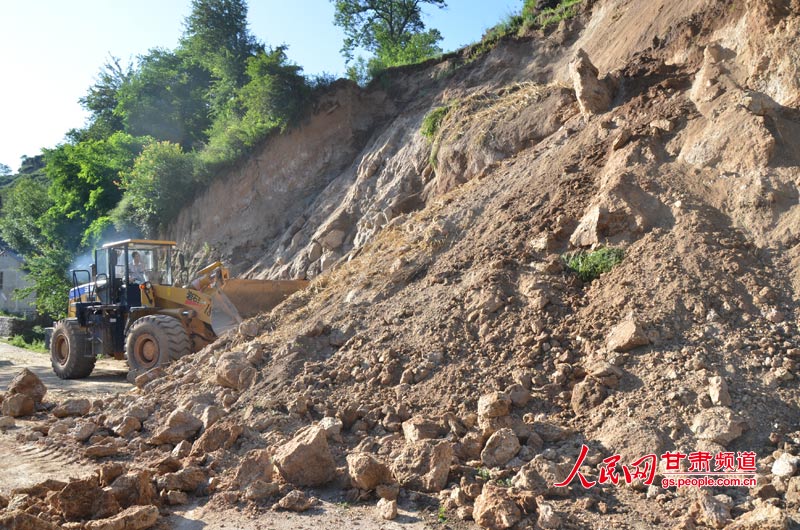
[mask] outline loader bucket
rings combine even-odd
[[[304,280],[264,280],[242,279],[229,279],[225,283],[220,293],[214,297],[213,302],[212,323],[215,333],[220,334],[218,327],[223,331],[241,322],[241,318],[250,318],[260,313],[269,311],[295,292],[306,287],[309,282]]]

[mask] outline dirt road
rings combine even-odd
[[[124,361],[109,359],[98,360],[97,364],[93,372],[88,378],[79,380],[61,380],[54,373],[51,368],[49,355],[15,347],[5,343],[0,343],[0,389],[5,390],[10,382],[23,368],[27,368],[34,372],[47,386],[48,392],[47,400],[60,400],[77,395],[84,397],[118,393],[128,391],[133,387],[126,381],[127,367]]]
[[[19,348],[0,342],[0,390],[5,390],[13,378],[24,368],[30,369],[44,382],[48,390],[44,401],[59,401],[72,397],[100,397],[127,391],[133,387],[126,381],[127,368],[124,361],[101,359],[90,377],[82,380],[61,380],[52,372],[49,355]],[[32,442],[19,443],[16,439],[16,433],[37,423],[36,419],[16,419],[18,428],[0,433],[0,455],[13,456],[3,462],[3,472],[0,478],[0,493],[7,493],[14,488],[30,486],[47,479],[64,480],[93,473],[94,464]]]

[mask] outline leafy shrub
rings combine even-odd
[[[593,251],[584,251],[582,250],[571,253],[565,254],[563,258],[568,269],[577,273],[581,280],[585,282],[589,282],[599,277],[600,275],[609,271],[622,261],[624,257],[624,250],[619,248],[607,247],[603,247]]]
[[[143,228],[147,236],[155,234],[158,229],[165,226],[175,218],[180,208],[192,196],[194,185],[194,154],[184,153],[180,145],[167,141],[150,143],[136,160],[133,167],[130,171],[123,173],[122,184],[126,192],[127,205],[126,210],[132,218],[126,219]]]

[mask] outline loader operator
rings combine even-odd
[[[129,266],[129,272],[130,280],[134,283],[145,283],[144,269],[144,265],[141,261],[141,257],[139,252],[135,251],[131,254],[132,258],[132,261]]]

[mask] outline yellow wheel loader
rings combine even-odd
[[[176,242],[130,239],[104,245],[95,251],[92,270],[73,270],[67,318],[48,329],[49,345],[53,370],[62,379],[84,378],[91,374],[98,356],[107,355],[119,359],[127,358],[130,370],[129,381],[144,372],[195,352],[214,341],[221,334],[246,318],[271,309],[292,293],[305,287],[308,282],[299,280],[271,281],[231,279],[227,268],[218,261],[197,272],[193,279],[180,286],[172,267]],[[181,269],[185,268],[182,254],[177,254]]]

